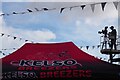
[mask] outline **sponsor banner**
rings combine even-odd
[[[10,70],[8,70],[4,71],[2,75],[3,77],[3,79],[35,79],[44,78],[42,79],[47,78],[88,78],[92,77],[92,70],[88,69],[84,69],[82,65],[83,64],[78,63],[76,60],[72,59],[69,59],[65,60],[60,60],[62,61],[58,60],[49,61],[45,60],[21,60],[17,62],[18,61],[11,61],[10,64],[11,65],[14,67],[18,67]]]

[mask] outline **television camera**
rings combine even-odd
[[[98,31],[98,34],[105,34],[103,35],[107,36],[107,27],[108,29],[107,25],[104,30],[100,31]]]

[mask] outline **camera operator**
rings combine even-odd
[[[108,29],[107,31],[108,26],[106,26],[104,30],[97,32],[100,34],[104,34],[104,40],[102,46],[102,50],[105,44],[105,49],[107,49],[107,37]]]
[[[117,32],[115,28],[114,30],[114,26],[112,26],[110,28],[112,31],[110,33],[111,46],[110,44],[111,49],[113,49],[113,45],[115,50],[117,49],[116,46],[116,40]]]

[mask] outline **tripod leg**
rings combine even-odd
[[[102,46],[102,50],[103,48],[105,43],[103,41]]]

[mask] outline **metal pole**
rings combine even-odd
[[[118,42],[120,42],[120,1],[118,4]],[[119,51],[120,49],[120,43],[117,48]],[[120,58],[120,54],[118,54],[118,58]],[[118,64],[120,65],[120,61]]]

